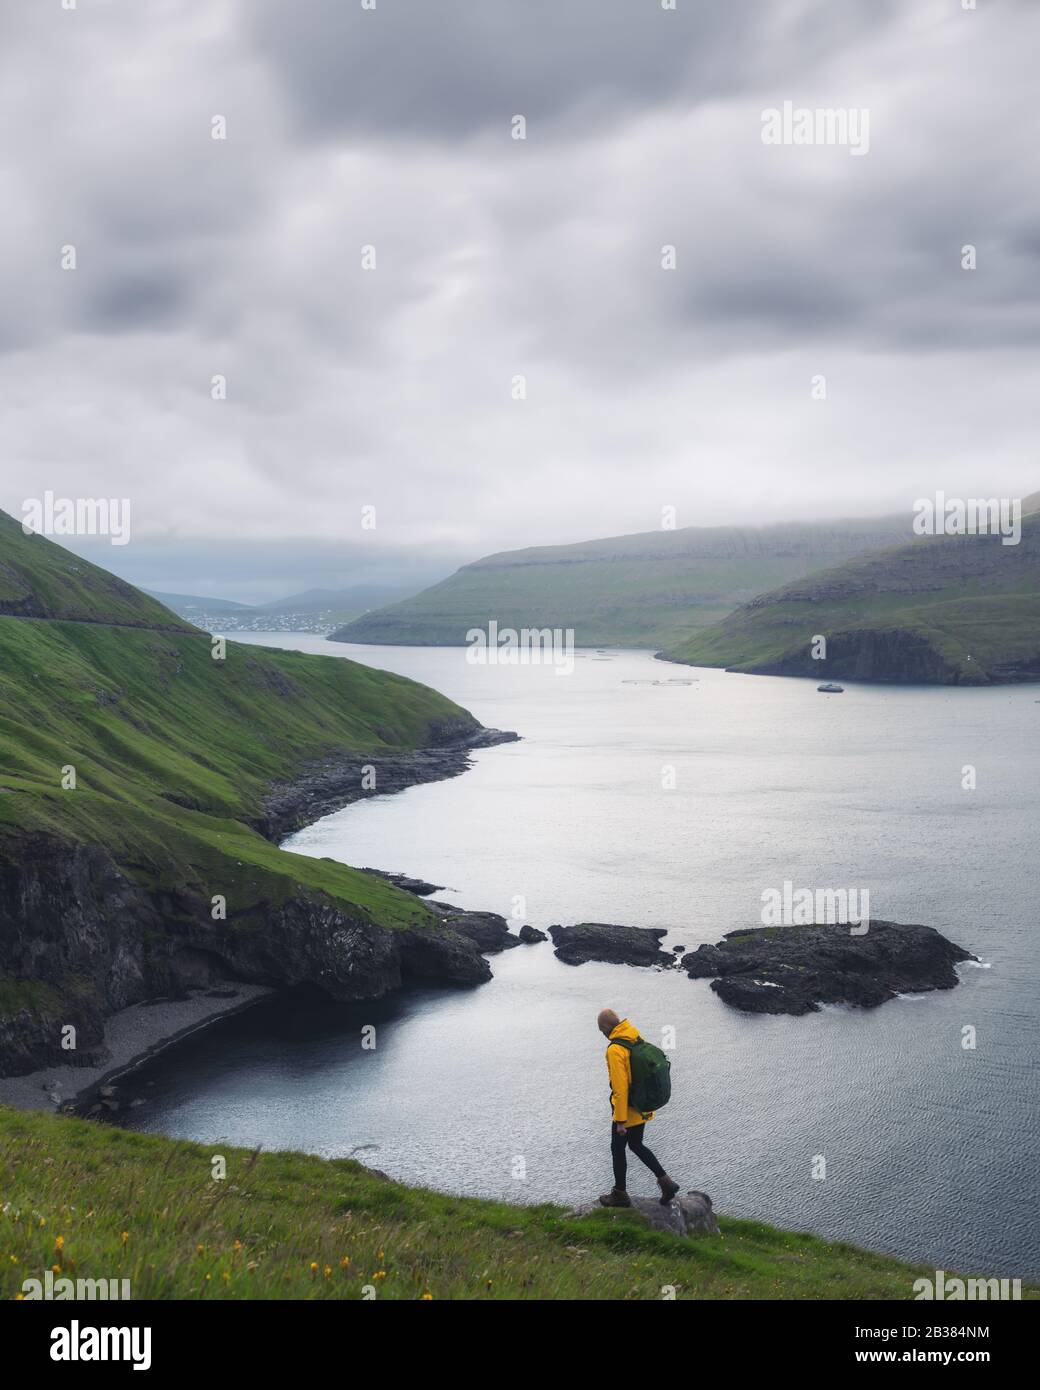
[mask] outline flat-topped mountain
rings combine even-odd
[[[470,628],[485,628],[493,618],[502,627],[573,627],[577,646],[661,647],[715,621],[759,593],[845,559],[911,539],[909,516],[843,520],[750,527],[695,527],[503,552],[480,559],[410,599],[370,612],[330,634],[330,640],[360,643],[463,646]]]
[[[713,626],[667,648],[663,654],[669,660],[760,674],[809,676],[814,678],[981,685],[1040,679],[1040,493],[1024,499],[1020,543],[1005,545],[999,535],[931,536],[851,560],[758,596]],[[826,637],[826,657],[812,655],[818,636]]]

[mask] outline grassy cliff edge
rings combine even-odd
[[[479,954],[444,930],[423,904],[384,881],[337,863],[282,851],[265,835],[267,794],[324,762],[354,768],[380,768],[425,747],[463,746],[482,729],[469,713],[418,683],[343,660],[232,644],[215,661],[213,640],[143,594],[0,514],[0,1076],[70,1060],[61,1043],[65,1025],[77,1028],[77,1057],[103,1046],[104,1018],[130,1004],[231,978],[264,985],[325,982],[336,998],[368,998],[398,987],[405,971],[473,984],[488,974]]]
[[[206,1146],[122,1131],[84,1121],[0,1109],[0,1297],[17,1298],[26,1278],[42,1279],[47,1268],[73,1279],[128,1279],[133,1299],[360,1299],[374,1288],[377,1299],[617,1299],[642,1300],[679,1299],[912,1299],[914,1280],[935,1271],[807,1234],[785,1232],[759,1222],[720,1217],[721,1236],[675,1237],[645,1228],[631,1213],[607,1211],[578,1219],[551,1205],[524,1206],[445,1195],[392,1182],[351,1160],[326,1160],[297,1153],[254,1153],[221,1145]],[[211,1161],[218,1152],[227,1160],[227,1177],[215,1181]]]

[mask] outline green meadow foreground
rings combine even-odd
[[[344,1299],[463,1299],[659,1299],[673,1295],[681,1299],[909,1299],[914,1278],[934,1273],[884,1256],[750,1221],[720,1218],[721,1236],[682,1239],[644,1229],[631,1213],[605,1211],[590,1218],[567,1219],[563,1207],[522,1206],[443,1195],[386,1181],[352,1160],[328,1161],[297,1153],[255,1153],[218,1144],[207,1146],[132,1133],[85,1121],[0,1108],[0,1297],[17,1300],[25,1279],[43,1279],[46,1269],[72,1279],[129,1279],[132,1298]],[[213,1159],[226,1159],[226,1179],[213,1180]]]

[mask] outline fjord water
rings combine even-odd
[[[143,1075],[131,1126],[202,1140],[357,1156],[409,1184],[521,1202],[586,1200],[609,1187],[607,1088],[596,1011],[610,1005],[655,1040],[674,1027],[673,1101],[649,1129],[647,1139],[682,1186],[707,1190],[720,1210],[850,1241],[952,1271],[1040,1278],[1037,1158],[1038,959],[1037,848],[1040,802],[1040,687],[974,690],[848,685],[843,695],[818,695],[814,682],[735,675],[658,663],[645,653],[580,653],[570,676],[546,668],[469,666],[462,650],[340,646],[311,635],[245,634],[245,640],[357,660],[419,679],[467,706],[485,725],[520,732],[523,741],[478,752],[466,775],[356,804],[301,831],[286,843],[293,851],[422,876],[446,887],[438,897],[540,926],[589,920],[668,928],[665,944],[692,947],[759,920],[762,890],[783,885],[868,888],[872,918],[931,924],[978,956],[955,990],[896,1000],[870,1012],[833,1007],[804,1018],[743,1016],[684,974],[596,964],[563,966],[545,943],[491,957],[494,981],[474,991],[421,990],[381,1008],[273,1002],[219,1024],[166,1054]],[[649,1193],[653,1179],[633,1162],[630,1189]],[[362,1026],[375,1023],[377,1047],[362,1048]],[[966,764],[976,768],[977,789],[962,788]]]

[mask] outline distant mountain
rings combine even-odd
[[[841,520],[754,527],[688,528],[498,553],[461,568],[454,575],[410,598],[367,614],[330,634],[330,640],[360,643],[423,645],[466,645],[466,631],[497,619],[500,627],[573,627],[577,646],[662,647],[714,622],[757,594],[847,558],[910,539],[910,516],[903,515],[865,520]]]
[[[191,595],[162,593],[157,591],[142,590],[182,617],[190,619],[204,613],[240,611],[245,612],[251,611],[250,606],[232,601],[216,598]]]
[[[222,632],[276,630],[324,633],[363,614],[372,608],[410,596],[415,590],[403,586],[381,585],[356,585],[341,589],[313,589],[265,604],[249,605],[219,598],[145,591],[179,616],[203,628],[219,628]]]
[[[1040,493],[1024,500],[1021,542],[1004,546],[998,536],[980,535],[926,537],[830,568],[756,598],[719,622],[671,646],[662,654],[669,660],[753,673],[807,676],[826,680],[845,679],[975,685],[1040,679]],[[826,659],[814,659],[812,650],[815,637],[826,637]]]
[[[356,585],[341,589],[311,589],[268,604],[256,605],[255,612],[316,612],[320,611],[359,614],[371,608],[398,601],[410,596],[416,591],[408,587],[385,585]]]

